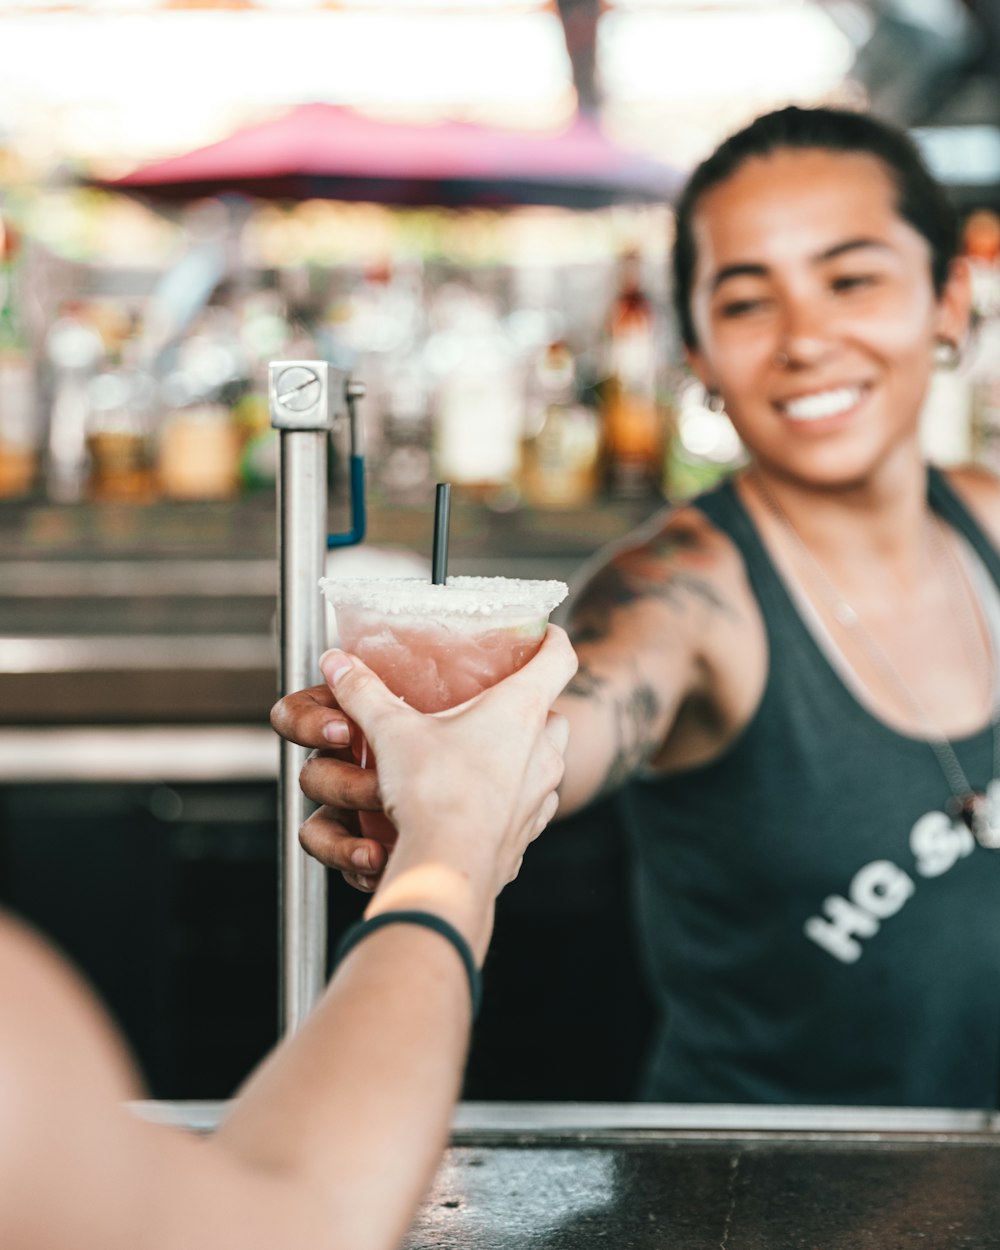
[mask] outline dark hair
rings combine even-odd
[[[693,214],[703,194],[726,180],[750,159],[767,156],[781,149],[823,149],[836,152],[870,154],[881,161],[896,185],[898,213],[926,239],[931,249],[932,282],[938,296],[943,291],[951,262],[957,253],[959,235],[957,213],[940,184],[933,178],[915,145],[905,133],[864,113],[823,107],[806,109],[793,106],[763,115],[725,141],[696,168],[684,188],[676,208],[676,236],[673,251],[673,297],[682,339],[689,346],[696,346],[697,339],[689,306],[696,256],[692,227]]]

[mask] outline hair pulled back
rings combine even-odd
[[[693,171],[676,206],[676,235],[673,253],[673,298],[683,343],[692,348],[698,344],[690,307],[696,252],[692,229],[694,213],[702,196],[734,174],[747,161],[783,150],[823,149],[831,152],[868,154],[881,161],[896,187],[898,213],[926,239],[931,251],[931,275],[936,295],[943,293],[951,262],[958,252],[958,215],[942,187],[930,173],[914,142],[903,132],[865,113],[824,107],[806,109],[791,106],[763,115],[727,139]]]

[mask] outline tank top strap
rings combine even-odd
[[[711,489],[691,500],[691,504],[704,514],[715,526],[729,536],[742,553],[752,577],[763,569],[772,569],[772,563],[766,549],[735,488],[734,480],[730,476]]]
[[[783,587],[771,558],[757,530],[738,495],[733,480],[729,478],[691,501],[716,526],[731,537],[744,556],[748,574],[755,590],[764,591],[771,586],[781,600],[787,601],[789,609],[793,606]],[[942,471],[934,466],[928,466],[927,495],[930,506],[950,525],[965,538],[984,564],[994,581],[1000,587],[1000,553]]]
[[[1000,553],[941,470],[929,465],[928,478],[928,498],[930,505],[939,516],[965,538],[978,556],[996,584],[1000,586]]]
[[[730,538],[741,553],[749,582],[757,599],[766,623],[777,620],[785,638],[789,631],[807,641],[807,645],[815,645],[814,637],[805,624],[754,523],[739,496],[732,478],[727,478],[720,484],[691,501],[713,524]]]

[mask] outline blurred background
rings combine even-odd
[[[671,205],[691,167],[729,131],[775,105],[830,102],[868,109],[909,129],[957,203],[975,276],[976,328],[959,367],[939,375],[923,418],[927,451],[941,463],[971,458],[1000,469],[1000,5],[987,0],[46,0],[0,0],[0,897],[62,943],[113,1005],[159,1097],[225,1097],[276,1035],[275,742],[266,721],[275,693],[275,444],[265,396],[269,360],[325,358],[365,384],[370,544],[339,558],[356,571],[411,571],[429,554],[434,481],[454,482],[452,571],[567,577],[594,551],[669,501],[688,496],[740,463],[739,440],[685,371],[670,309]],[[466,1094],[483,1098],[627,1098],[649,1018],[633,956],[614,810],[603,805],[547,834],[502,902]],[[344,434],[333,433],[330,527],[346,520]],[[356,916],[361,900],[331,884],[332,933]]]

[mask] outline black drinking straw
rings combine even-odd
[[[436,585],[445,585],[447,574],[451,483],[437,483],[436,490],[433,541],[432,572],[432,583]]]

